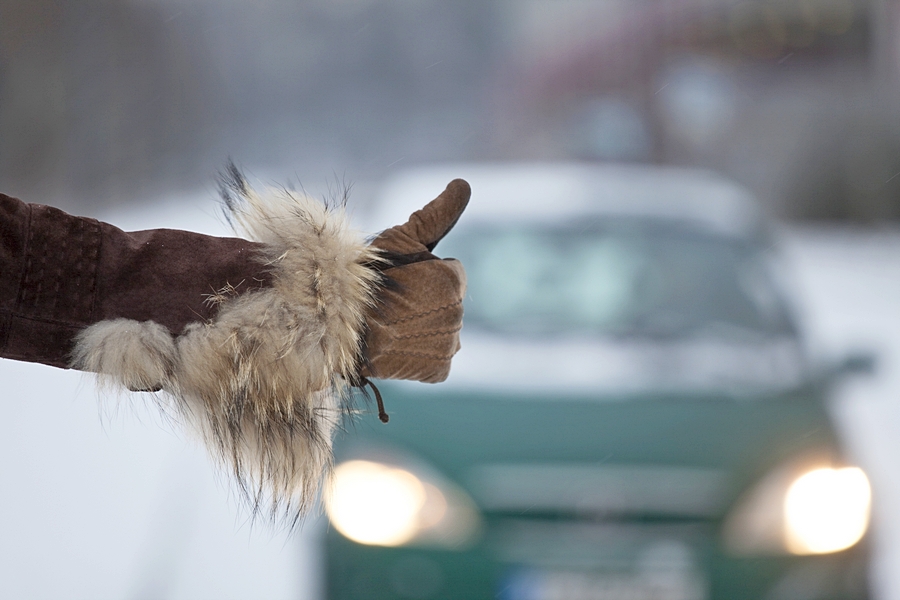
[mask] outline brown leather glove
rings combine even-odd
[[[383,231],[371,244],[381,250],[389,267],[382,271],[385,279],[378,295],[379,304],[368,315],[364,357],[366,361],[361,372],[364,377],[414,380],[431,383],[444,381],[449,374],[451,359],[460,348],[459,333],[462,327],[463,309],[462,303],[466,288],[466,278],[462,264],[454,259],[440,259],[432,253],[436,245],[455,225],[467,205],[471,192],[468,182],[457,178],[434,200],[411,216],[406,223]]]

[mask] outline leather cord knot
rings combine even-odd
[[[365,377],[361,377],[357,386],[358,387],[363,390],[367,384],[374,393],[378,409],[378,414],[379,418],[382,423],[389,423],[389,416],[385,410],[382,397],[378,389],[372,381]]]

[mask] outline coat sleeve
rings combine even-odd
[[[77,333],[96,322],[121,318],[158,323],[176,336],[190,323],[212,319],[217,306],[207,300],[224,288],[238,292],[271,285],[271,276],[258,259],[259,244],[236,238],[218,238],[189,232],[161,229],[129,233],[93,219],[73,216],[52,207],[26,203],[0,193],[0,357],[41,363],[64,368],[70,365]]]

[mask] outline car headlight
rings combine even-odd
[[[808,462],[782,466],[767,475],[739,501],[726,519],[723,530],[724,541],[727,549],[738,555],[784,553],[804,555],[836,552],[851,547],[861,539],[868,528],[871,506],[871,489],[865,473],[859,467],[813,466]]]
[[[865,473],[858,467],[835,468],[820,468],[807,472],[795,480],[787,491],[784,501],[785,541],[788,550],[795,554],[816,554],[834,552],[848,548],[860,540],[868,527],[871,499],[871,489]]]
[[[480,523],[478,512],[473,502],[461,489],[427,469],[365,460],[350,460],[335,467],[333,483],[325,497],[326,512],[335,529],[349,539],[362,544],[392,546],[411,544],[439,546],[454,548],[465,546],[476,538]]]

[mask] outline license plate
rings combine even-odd
[[[705,600],[707,595],[703,579],[694,570],[643,570],[635,572],[597,572],[570,570],[555,570],[522,568],[511,571],[502,583],[496,596],[502,600]]]

